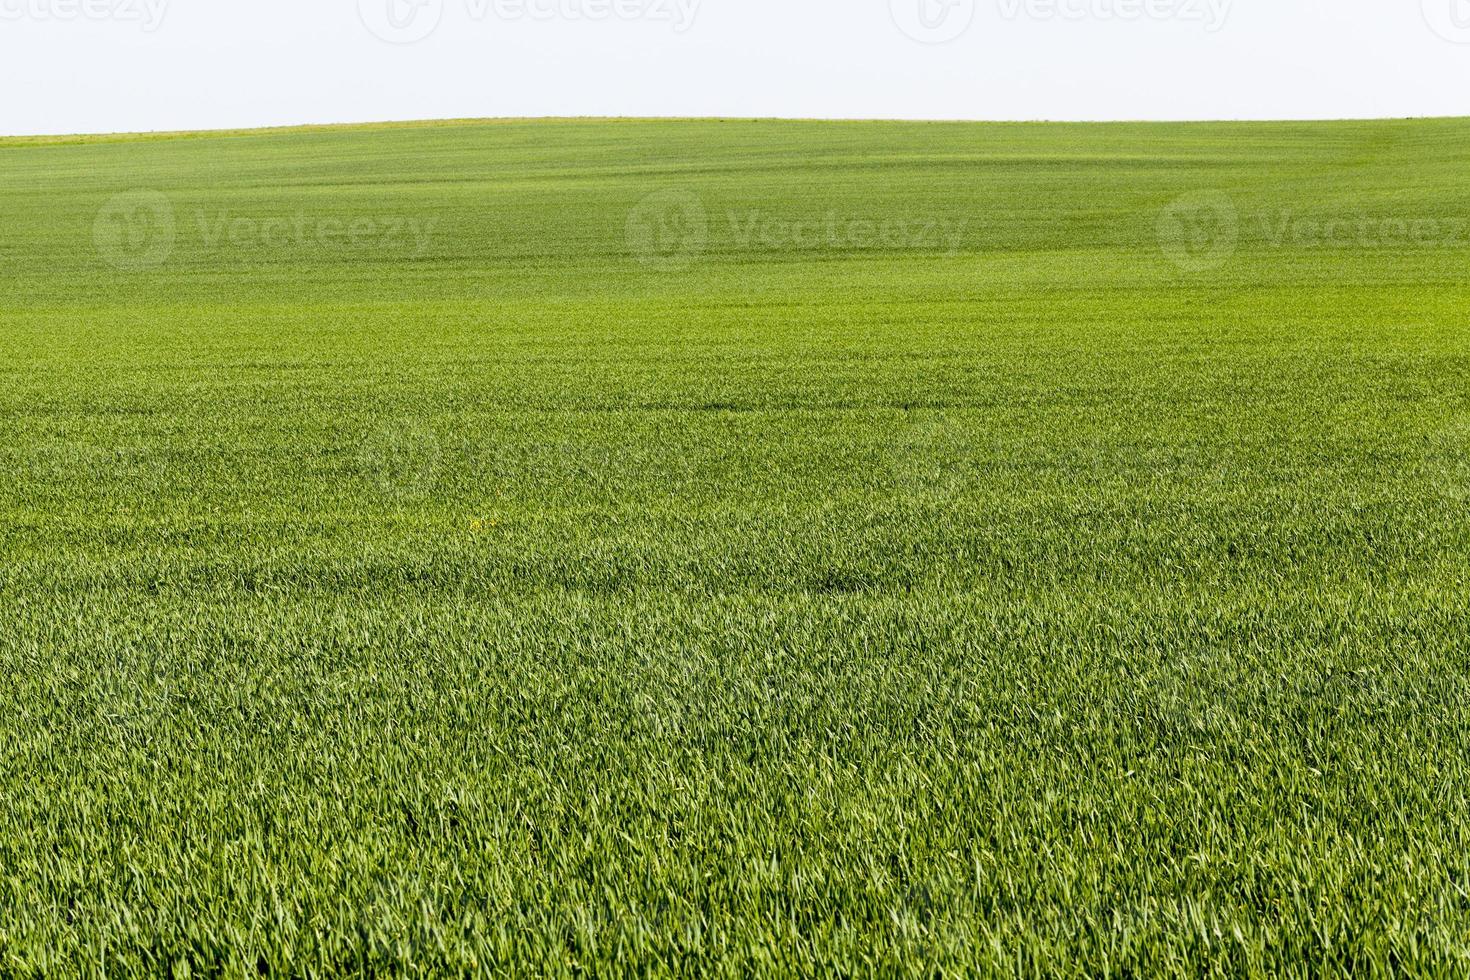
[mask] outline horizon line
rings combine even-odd
[[[0,145],[62,141],[127,140],[269,134],[340,129],[408,128],[435,126],[460,126],[541,122],[612,122],[801,123],[952,125],[1060,125],[1085,126],[1136,125],[1180,126],[1247,124],[1270,125],[1319,125],[1384,122],[1449,122],[1470,120],[1470,116],[1395,116],[1373,117],[1274,118],[1119,119],[1099,120],[1052,118],[909,118],[889,117],[723,116],[650,115],[644,116],[545,115],[535,116],[441,117],[356,121],[311,122],[194,129],[130,130],[88,132],[0,134]]]

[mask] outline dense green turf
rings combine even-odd
[[[470,972],[890,973],[1442,975],[1470,972],[1470,182],[1470,121],[1094,126],[625,121],[486,123],[0,145],[0,974],[422,974]]]

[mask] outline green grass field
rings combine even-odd
[[[1465,976],[1470,954],[1470,120],[1325,124],[1041,125],[665,121],[482,122],[134,138],[0,140],[0,976],[608,975]]]

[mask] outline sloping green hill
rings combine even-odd
[[[459,123],[121,139],[0,141],[0,938],[0,973],[364,975],[567,972],[1123,975],[1462,973],[1470,969],[1470,332],[1470,120],[1313,124],[1031,125],[629,120]]]

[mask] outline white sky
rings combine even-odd
[[[1470,115],[1470,0],[0,0],[0,134],[134,131],[422,118],[560,115],[650,115],[1009,119],[1303,118]]]

